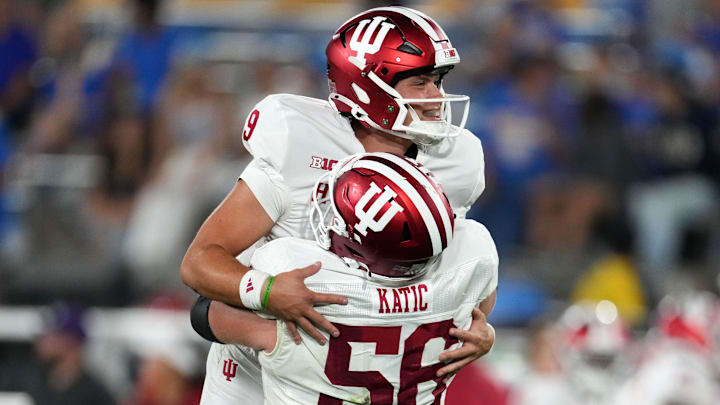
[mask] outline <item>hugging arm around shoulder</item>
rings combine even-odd
[[[206,340],[213,342],[222,343],[217,338],[213,332],[209,322],[209,312],[211,300],[199,294],[190,311],[190,316],[191,324],[196,333]]]
[[[275,346],[276,336],[276,321],[272,319],[265,319],[251,311],[234,307],[218,301],[214,301],[199,295],[191,310],[191,323],[194,329],[200,336],[209,341],[226,344],[239,344],[250,347],[256,350],[271,349]]]

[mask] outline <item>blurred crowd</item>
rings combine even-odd
[[[327,97],[323,50],[333,28],[362,8],[387,3],[423,7],[445,27],[463,61],[445,80],[448,92],[471,95],[471,110],[467,127],[484,142],[487,189],[468,215],[489,227],[501,256],[498,304],[491,320],[511,344],[503,351],[503,339],[476,371],[495,390],[498,403],[537,404],[611,403],[704,404],[702,395],[717,395],[720,334],[718,311],[720,224],[720,2],[715,0],[509,0],[373,2],[332,1],[344,11],[337,21],[318,20],[313,27],[290,18],[245,26],[205,17],[174,22],[168,6],[193,3],[199,11],[207,1],[124,0],[120,1],[0,0],[0,305],[47,305],[59,299],[100,307],[145,306],[161,297],[171,297],[184,309],[193,293],[181,284],[178,264],[199,223],[230,189],[249,160],[238,133],[251,107],[267,93],[286,92],[322,98]],[[634,399],[645,386],[683,380],[689,394],[669,394],[647,403]],[[133,374],[139,380],[150,375],[181,382],[186,374],[158,361]],[[137,399],[133,404],[192,403],[195,387],[178,386],[177,399]],[[123,402],[150,393],[152,385],[110,391]],[[312,1],[275,1],[294,17],[316,4]],[[65,325],[71,343],[86,341],[79,328]],[[49,356],[53,346],[38,341],[37,356]],[[661,373],[683,363],[686,374]],[[511,355],[527,343],[526,357]],[[106,6],[114,11],[106,15],[96,11]],[[233,10],[231,2],[213,2]]]

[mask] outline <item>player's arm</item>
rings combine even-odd
[[[273,222],[245,183],[240,179],[231,191],[202,225],[187,251],[181,265],[181,273],[183,282],[205,297],[242,307],[239,291],[240,279],[250,269],[236,260],[236,256],[249,247],[271,230]]]
[[[243,307],[239,291],[240,281],[249,269],[236,260],[236,256],[249,247],[270,231],[274,223],[244,181],[240,180],[229,194],[203,224],[191,244],[183,260],[181,268],[183,281],[203,296],[239,307]],[[334,335],[338,334],[337,328],[313,309],[313,305],[324,303],[345,304],[346,300],[343,296],[314,293],[304,285],[304,279],[319,270],[319,265],[314,265],[280,274],[276,277],[269,296],[267,310],[279,318],[288,321],[288,328],[296,341],[301,339],[295,328],[296,323],[319,341],[325,340],[315,325]]]
[[[277,336],[277,321],[263,318],[253,312],[232,307],[221,302],[216,301],[212,301],[209,312],[209,325],[212,330],[219,341],[229,344],[238,344],[250,347],[256,350],[263,350],[269,353],[275,347]]]
[[[288,210],[291,203],[285,178],[296,175],[294,161],[290,159],[289,144],[291,127],[283,113],[284,109],[280,97],[269,96],[258,104],[248,117],[244,125],[242,138],[246,148],[255,158],[245,169],[235,187],[203,224],[190,246],[182,263],[182,277],[184,282],[202,295],[234,306],[243,307],[243,301],[254,309],[260,309],[259,293],[265,294],[265,284],[269,279],[267,274],[259,272],[247,275],[249,268],[236,261],[236,256],[247,249],[263,236],[267,235],[277,220]],[[281,274],[276,277],[265,309],[277,317],[287,321],[288,328],[295,340],[301,339],[294,325],[299,325],[313,336],[322,336],[312,323],[336,335],[338,330],[313,309],[313,305],[324,303],[345,303],[345,298],[341,296],[314,293],[305,287],[304,279],[318,270],[314,268],[298,269]],[[248,288],[253,279],[257,285],[252,289]],[[240,282],[249,283],[240,291]],[[283,272],[290,269],[275,269]]]
[[[450,376],[469,364],[488,353],[492,347],[495,341],[495,333],[494,329],[486,320],[494,307],[497,296],[497,291],[496,289],[472,311],[472,322],[470,328],[466,330],[455,328],[450,329],[449,334],[459,339],[463,344],[461,347],[455,350],[440,354],[440,361],[449,362],[446,366],[438,370],[437,376]]]
[[[224,200],[207,219],[198,232],[187,251],[181,267],[183,281],[203,296],[235,306],[243,308],[239,291],[240,281],[250,268],[241,264],[235,257],[269,232],[273,222],[245,183],[241,179]],[[324,303],[346,304],[347,298],[337,295],[316,293],[306,288],[304,280],[321,269],[319,263],[309,266],[280,274],[276,277],[269,295],[267,310],[278,318],[289,321],[287,326],[296,342],[300,340],[300,336],[294,326],[298,325],[322,343],[324,339],[315,324],[335,336],[340,332],[334,326],[314,309],[313,305]]]

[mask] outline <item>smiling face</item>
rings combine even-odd
[[[444,96],[439,89],[440,85],[440,74],[435,72],[428,73],[412,76],[403,79],[397,82],[395,89],[400,93],[403,98],[414,99],[440,98]],[[441,121],[441,102],[424,102],[422,103],[412,103],[410,104],[421,120],[426,121]],[[407,125],[412,121],[411,115],[407,115],[404,124]]]

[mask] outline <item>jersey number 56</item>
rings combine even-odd
[[[401,326],[384,326],[380,327],[362,326],[335,325],[340,331],[340,337],[331,339],[325,367],[325,373],[332,384],[345,386],[364,387],[370,391],[372,405],[390,405],[394,403],[394,386],[378,371],[349,371],[352,347],[349,342],[361,342],[376,343],[375,355],[399,355],[401,335]],[[446,387],[441,377],[436,377],[436,373],[444,364],[438,363],[423,367],[421,361],[425,346],[432,338],[443,338],[445,342],[444,349],[447,349],[458,340],[449,335],[449,329],[455,327],[451,319],[448,320],[420,325],[404,342],[400,373],[400,385],[396,403],[406,405],[415,405],[419,383],[433,380],[437,385],[433,392],[434,400],[433,404],[440,404],[441,395]],[[318,405],[342,405],[342,400],[321,394]]]

